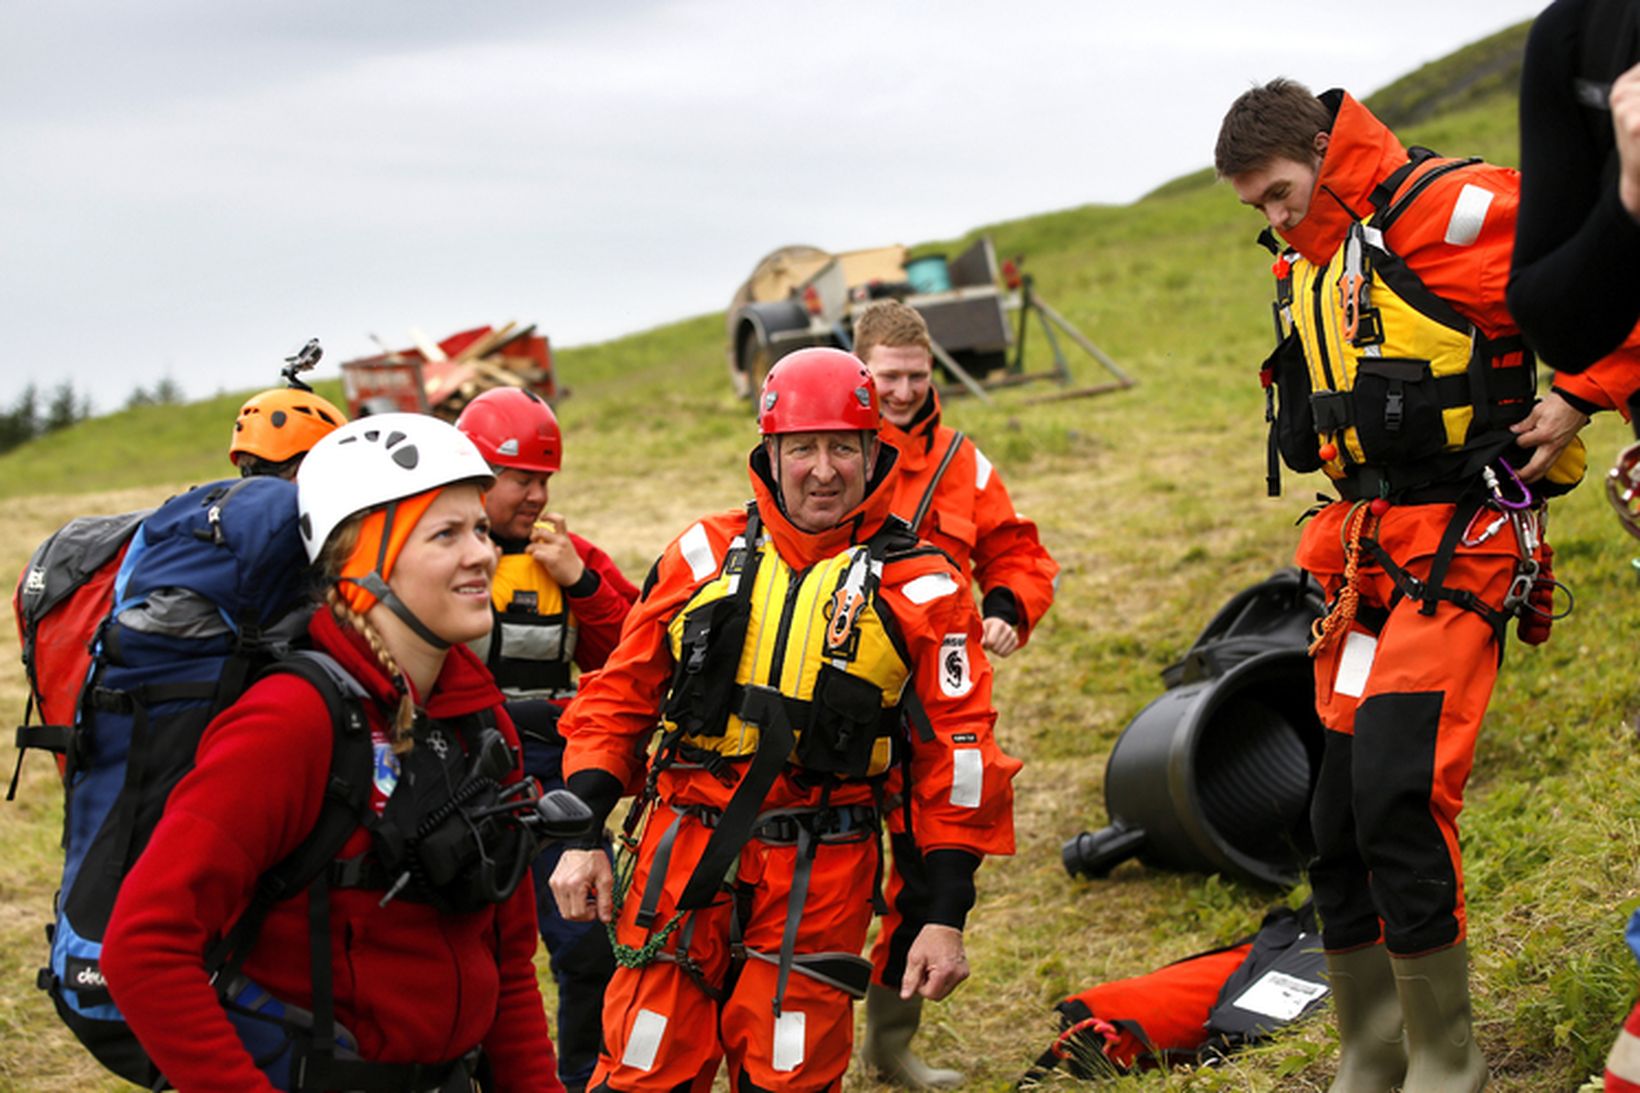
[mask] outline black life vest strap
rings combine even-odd
[[[678,902],[680,910],[695,910],[709,905],[718,894],[727,871],[749,839],[765,798],[795,747],[795,737],[779,692],[767,686],[748,686],[739,713],[741,720],[759,727],[757,748],[705,849]]]
[[[954,433],[952,439],[928,484],[909,523],[914,533],[919,531],[933,503],[939,484],[958,451],[965,437],[963,433],[959,431]]]
[[[728,575],[738,563],[740,569],[738,581],[727,614],[706,638],[709,649],[715,642],[728,641],[738,646],[743,644],[751,613],[751,600],[761,559],[759,544],[762,526],[756,502],[748,502],[745,527],[740,537],[743,545],[739,553],[731,545],[719,570],[718,577]],[[737,697],[730,692],[735,680],[731,677],[710,681],[711,695],[702,705],[714,709],[721,707],[726,711],[722,724],[706,724],[704,735],[722,735],[726,728],[727,712],[736,708]],[[686,726],[679,721],[677,730],[664,736],[651,764],[651,778],[665,768],[675,756]],[[675,664],[667,699],[668,704],[679,694],[691,672],[690,657],[684,656]]]

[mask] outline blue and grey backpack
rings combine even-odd
[[[297,527],[296,486],[276,477],[253,477],[208,484],[173,498],[142,520],[115,575],[112,610],[88,637],[94,655],[71,726],[59,741],[29,745],[61,751],[65,785],[64,869],[50,935],[50,962],[38,977],[66,1024],[106,1068],[144,1086],[163,1082],[107,993],[99,965],[104,932],[121,882],[146,845],[174,785],[191,766],[204,727],[265,670],[293,671],[312,681],[336,717],[338,754],[346,736],[361,740],[367,756],[370,742],[358,704],[343,697],[357,688],[331,659],[312,652],[289,656],[291,641],[306,632],[302,581],[306,560]],[[265,1030],[276,1046],[289,1040],[276,1020],[235,1020],[255,1056],[278,1069],[248,1029]],[[233,935],[247,946],[267,908],[254,905]],[[308,877],[288,875],[265,887],[290,891],[306,885]],[[335,849],[319,848],[302,868],[322,869]],[[221,969],[239,956],[219,946],[207,959]],[[336,825],[344,837],[358,822],[352,813]],[[265,1012],[268,1003],[240,1007]],[[357,790],[368,800],[368,782]]]

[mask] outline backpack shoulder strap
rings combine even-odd
[[[263,675],[288,672],[308,682],[323,698],[332,717],[333,739],[329,776],[319,817],[312,831],[292,853],[261,877],[249,907],[235,924],[206,954],[206,968],[225,983],[251,948],[269,911],[275,904],[312,883],[325,870],[360,823],[370,801],[372,761],[371,737],[363,707],[364,689],[332,656],[315,650],[299,650],[265,668]]]

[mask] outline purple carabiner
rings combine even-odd
[[[1534,503],[1534,497],[1530,489],[1507,460],[1499,459],[1498,463],[1503,467],[1520,492],[1520,500],[1512,501],[1504,497],[1496,475],[1490,464],[1483,469],[1483,475],[1496,503],[1507,509],[1519,511],[1530,508]]]

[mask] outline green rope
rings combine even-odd
[[[625,898],[630,888],[636,867],[638,840],[628,834],[623,834],[616,857],[613,896],[613,913],[610,921],[605,926],[615,960],[620,966],[632,969],[640,969],[650,964],[677,928],[685,913],[681,910],[675,911],[669,920],[640,947],[628,946],[617,939],[617,928]]]

